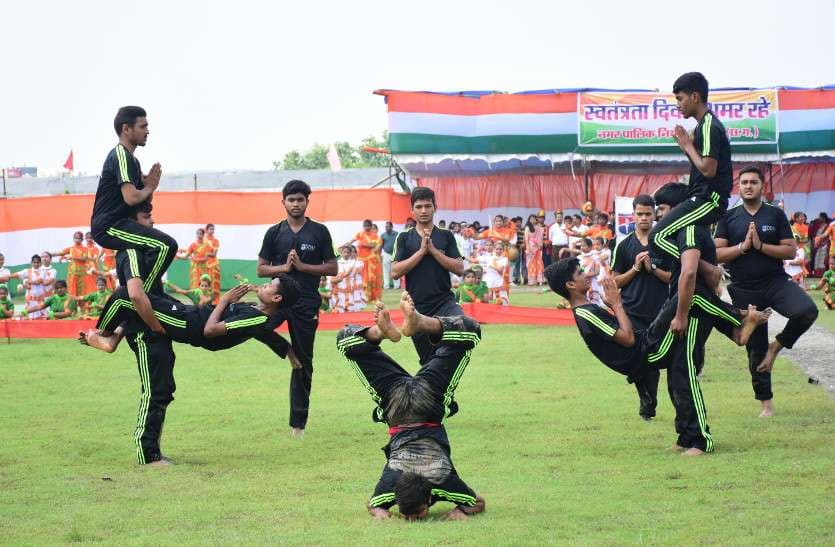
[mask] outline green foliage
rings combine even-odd
[[[657,420],[640,422],[634,388],[596,361],[571,327],[488,326],[456,393],[461,412],[446,422],[460,476],[487,499],[487,512],[462,524],[436,521],[449,505],[434,506],[430,523],[372,522],[364,508],[385,461],[380,448],[389,439],[385,427],[370,420],[373,403],[349,366],[336,354],[334,332],[318,333],[310,420],[304,440],[291,439],[287,427],[289,366],[254,341],[217,354],[177,344],[176,399],[168,410],[162,447],[179,465],[159,470],[135,465],[132,435],[139,396],[139,380],[133,355],[125,345],[112,355],[98,353],[69,340],[16,340],[0,346],[3,375],[0,384],[0,538],[7,544],[50,544],[66,542],[102,542],[108,544],[353,544],[455,545],[578,544],[832,544],[835,539],[835,442],[835,405],[818,386],[811,386],[789,361],[779,358],[775,372],[778,416],[770,420],[758,419],[743,351],[716,334],[709,342],[708,359],[701,380],[717,453],[689,460],[664,449],[674,441],[672,408],[661,385]],[[411,372],[418,370],[414,348],[408,340],[382,347]]]
[[[359,143],[355,145],[345,141],[334,143],[343,168],[354,168],[387,167],[389,163],[389,156],[385,154],[370,153],[362,150],[364,146],[388,149],[388,134],[385,130],[380,137],[368,136]],[[327,155],[330,144],[315,143],[311,148],[305,151],[293,150],[286,153],[282,160],[273,162],[274,169],[281,170],[328,169],[329,165]]]

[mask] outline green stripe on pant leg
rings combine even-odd
[[[657,352],[649,354],[647,358],[647,362],[655,362],[663,358],[667,353],[672,345],[674,338],[672,331],[668,331],[661,343]]]
[[[144,281],[143,286],[146,292],[150,291],[162,265],[169,248],[169,246],[159,240],[123,231],[112,227],[107,230],[108,234],[121,240],[157,249],[158,251],[157,258],[153,267],[148,277]]]
[[[472,350],[471,349],[466,351],[457,365],[449,384],[444,395],[444,416],[442,423],[449,416],[449,408],[456,388],[461,376],[469,363]]]
[[[698,328],[699,322],[698,318],[692,318],[691,323],[688,329],[687,350],[687,356],[688,374],[690,382],[691,392],[691,399],[695,408],[701,434],[705,440],[706,446],[705,452],[711,452],[713,449],[713,443],[712,438],[707,429],[706,413],[702,396],[697,376],[693,355],[695,348],[695,344],[698,334]]]
[[[674,222],[659,233],[655,235],[654,241],[656,245],[663,249],[677,258],[681,257],[676,247],[665,239],[675,233],[685,226],[710,213],[711,209],[717,207],[716,203],[710,202],[702,205],[688,214]]]
[[[371,396],[374,403],[376,404],[378,408],[382,409],[381,402],[382,404],[382,399],[362,372],[361,368],[358,363],[348,357],[346,353],[346,348],[341,348],[340,351],[344,359],[356,374],[365,388]],[[359,345],[365,340],[361,339],[362,340],[350,345]]]
[[[742,323],[733,316],[729,314],[719,307],[713,304],[708,300],[698,295],[694,295],[692,303],[707,313],[730,323],[735,327],[739,327]]]
[[[144,452],[141,442],[141,438],[145,430],[145,424],[149,407],[151,395],[151,390],[147,360],[147,349],[143,339],[145,335],[141,332],[136,335],[135,341],[138,365],[142,389],[136,427],[134,435],[135,442],[137,446],[137,453],[138,463],[143,466],[146,462]]]

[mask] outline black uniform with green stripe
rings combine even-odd
[[[159,296],[150,293],[148,296],[155,315],[171,340],[214,351],[231,348],[253,338],[266,343],[271,349],[282,357],[286,356],[286,340],[283,344],[275,338],[282,338],[273,331],[284,319],[280,312],[272,316],[265,315],[253,305],[246,303],[232,303],[225,308],[220,318],[225,324],[228,331],[225,335],[212,338],[205,337],[203,330],[215,306],[211,305],[201,306],[188,305],[167,296]],[[113,294],[103,310],[96,328],[111,332],[123,322],[138,319],[135,309],[124,287],[120,287]]]
[[[103,247],[118,251],[132,249],[139,251],[150,264],[148,275],[144,277],[145,289],[148,293],[165,272],[176,254],[178,246],[176,241],[170,236],[158,230],[140,224],[130,218],[130,206],[124,201],[121,188],[123,184],[132,184],[138,191],[144,188],[140,164],[133,154],[119,143],[108,155],[104,163],[96,194],[91,221],[91,231],[96,242]]]
[[[437,347],[431,358],[413,377],[381,350],[378,344],[369,343],[361,335],[367,328],[347,325],[337,336],[337,347],[372,398],[376,406],[372,414],[373,420],[385,422],[390,426],[390,441],[383,449],[388,461],[368,504],[374,507],[388,508],[396,503],[394,486],[401,473],[412,472],[421,475],[432,485],[431,502],[446,501],[462,506],[473,506],[476,502],[475,492],[459,477],[451,460],[451,450],[443,422],[458,410],[452,396],[469,362],[472,350],[480,341],[480,325],[466,316],[436,317],[441,322],[443,331],[441,337],[430,340]],[[410,405],[390,405],[393,400],[410,400]],[[413,397],[399,397],[408,391]]]
[[[725,214],[733,184],[733,174],[730,145],[724,126],[712,112],[708,111],[699,122],[694,130],[693,145],[701,157],[709,157],[717,160],[717,169],[714,177],[707,179],[691,161],[690,180],[690,197],[677,205],[656,224],[651,231],[649,241],[654,252],[668,255],[676,259],[680,256],[674,240],[679,231],[690,225],[708,226],[718,221]]]
[[[698,377],[704,365],[705,345],[713,328],[732,338],[734,328],[740,326],[741,322],[738,310],[720,299],[711,291],[701,276],[697,276],[696,285],[689,316],[689,321],[684,337],[673,345],[671,358],[667,373],[669,394],[676,411],[675,425],[678,436],[676,444],[685,448],[696,448],[709,452],[713,450],[713,441],[707,421],[706,408]],[[716,265],[716,248],[708,228],[704,226],[688,226],[677,235],[677,247],[680,254],[690,250],[698,250],[700,259]],[[681,271],[680,263],[675,261],[671,281],[672,294],[677,294],[679,278]]]

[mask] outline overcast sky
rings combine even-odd
[[[527,1],[449,1],[258,2],[236,1],[188,2],[136,0],[74,2],[44,0],[28,2],[2,2],[0,44],[4,77],[0,93],[0,166],[25,165],[53,168],[61,165],[72,146],[77,170],[96,174],[115,139],[111,121],[119,105],[138,104],[148,109],[151,133],[147,147],[137,153],[146,170],[156,160],[169,172],[234,168],[267,169],[288,150],[338,140],[358,141],[387,127],[383,98],[371,94],[377,88],[428,90],[490,89],[508,91],[566,87],[657,88],[667,91],[678,74],[695,69],[705,73],[712,87],[788,85],[813,86],[835,82],[835,3],[822,1],[592,1],[581,2]]]

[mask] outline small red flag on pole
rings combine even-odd
[[[74,162],[73,151],[71,148],[71,150],[68,157],[63,166],[66,169],[72,172],[74,169]]]

